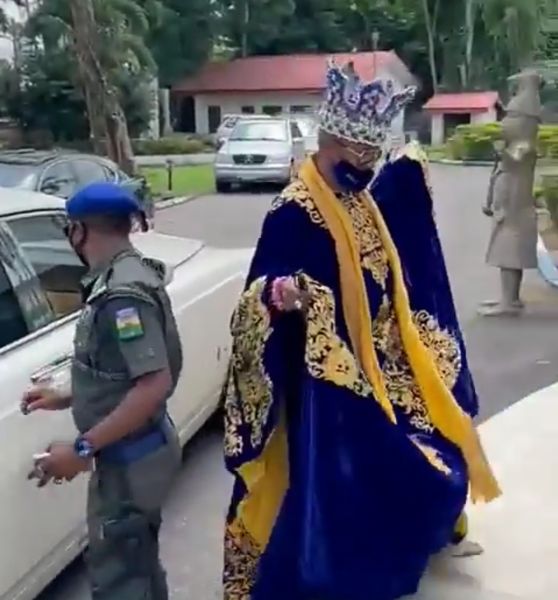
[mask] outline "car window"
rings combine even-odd
[[[68,198],[73,194],[77,187],[77,181],[74,173],[70,165],[66,160],[47,167],[43,175],[40,186],[40,191],[47,194],[57,196],[63,198]]]
[[[287,141],[287,125],[286,121],[274,121],[261,120],[257,121],[239,121],[232,133],[230,137],[231,141],[283,141]]]
[[[42,289],[39,279],[22,251],[6,221],[0,220],[0,325],[0,333],[1,347],[14,342],[37,330],[51,323],[56,317],[46,295]]]
[[[0,258],[0,349],[26,336],[29,332],[20,306],[14,289],[8,276],[4,262]]]
[[[11,188],[33,189],[36,184],[37,176],[37,168],[31,165],[8,163],[0,162],[0,187]]]
[[[120,180],[122,178],[118,169],[113,169],[109,166],[103,163],[102,167],[104,172],[104,177],[106,181],[112,182],[116,182]]]
[[[80,283],[82,278],[85,274],[86,270],[73,250],[66,237],[64,229],[66,221],[63,214],[50,213],[9,218],[7,222],[25,258],[31,265],[39,280],[41,288],[45,294],[53,311],[55,319],[64,317],[80,309],[82,303]]]
[[[84,159],[80,159],[72,161],[72,165],[76,174],[79,188],[92,183],[107,180],[106,172],[102,165],[96,161]]]

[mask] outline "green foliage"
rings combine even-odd
[[[204,153],[214,151],[214,148],[202,139],[192,138],[185,136],[174,136],[166,138],[162,138],[158,140],[137,140],[133,142],[135,155],[169,155],[192,154]]]
[[[481,125],[464,125],[457,127],[455,133],[447,142],[447,154],[450,158],[458,160],[484,160],[491,161],[495,159],[494,145],[501,140],[501,126],[498,122]],[[540,127],[538,142],[538,155],[543,158],[554,159],[558,158],[558,125],[544,125]]]
[[[213,3],[207,0],[161,0],[158,11],[151,10],[152,19],[146,42],[157,65],[160,84],[164,87],[169,86],[192,72],[206,61],[211,54],[216,34],[217,19],[214,8]],[[152,4],[152,0],[140,0],[138,4],[145,6]]]

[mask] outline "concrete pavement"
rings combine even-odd
[[[552,510],[555,494],[550,496],[558,452],[548,457],[546,447],[558,438],[551,419],[558,423],[551,400],[556,390],[547,393],[546,400],[520,399],[558,380],[558,347],[555,328],[558,322],[558,293],[544,284],[534,271],[526,278],[525,297],[531,306],[521,319],[483,320],[476,315],[477,303],[497,292],[497,273],[483,265],[490,224],[479,211],[488,185],[489,168],[432,166],[437,218],[456,300],[468,346],[470,362],[481,398],[483,419],[498,415],[483,426],[483,437],[504,488],[505,496],[490,506],[474,508],[471,513],[472,535],[484,544],[487,552],[482,557],[435,563],[417,600],[551,600],[558,597],[558,581],[547,572],[546,557],[556,562],[554,539],[558,533]],[[188,447],[183,471],[167,508],[163,536],[163,552],[175,600],[215,600],[222,597],[220,582],[222,525],[231,483],[222,466],[220,433],[209,426]],[[166,210],[157,216],[157,228],[168,233],[205,239],[211,244],[223,247],[247,246],[254,242],[271,199],[270,195],[244,194],[208,197]],[[88,600],[82,569],[77,565],[60,579],[40,600]]]

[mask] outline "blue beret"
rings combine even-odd
[[[101,215],[130,215],[141,211],[142,209],[138,201],[133,194],[118,184],[106,182],[100,182],[87,185],[81,189],[66,202],[66,210],[69,218],[76,220],[90,216]]]

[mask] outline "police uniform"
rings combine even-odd
[[[182,365],[181,343],[165,287],[165,269],[162,263],[148,259],[131,249],[118,254],[103,268],[89,274],[83,282],[85,307],[76,326],[72,375],[72,411],[77,428],[83,435],[116,409],[141,376],[169,368],[175,389]],[[180,464],[181,450],[175,430],[166,412],[166,406],[162,406],[158,414],[138,432],[95,454],[95,467],[89,486],[87,517],[89,537],[88,562],[93,600],[166,600],[168,596],[165,573],[159,561],[159,534],[162,506]],[[121,207],[121,196],[114,190],[109,194],[92,186],[68,202],[68,215],[75,220],[93,214],[132,210],[134,203]]]

